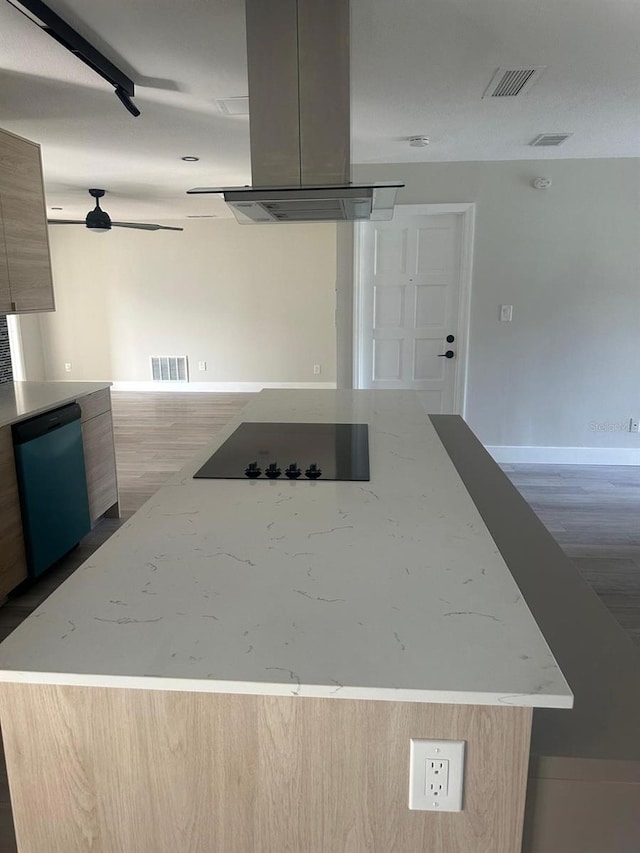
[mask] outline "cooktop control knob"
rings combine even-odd
[[[277,462],[273,462],[268,465],[265,471],[266,477],[273,479],[278,478],[281,474],[281,469],[278,467]]]
[[[301,476],[301,469],[298,467],[296,462],[292,462],[285,470],[285,475],[291,479],[295,479]]]
[[[245,475],[249,478],[256,478],[260,476],[262,472],[258,466],[257,462],[251,462],[245,470]]]
[[[310,479],[316,479],[320,477],[322,473],[321,469],[317,465],[316,463],[312,463],[309,467],[305,472],[306,477]]]

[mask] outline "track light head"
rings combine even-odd
[[[137,117],[142,113],[133,102],[127,92],[123,88],[119,86],[115,88],[115,94],[123,105],[132,116]]]

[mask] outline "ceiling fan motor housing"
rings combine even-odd
[[[105,194],[105,190],[101,189],[89,189],[90,195],[96,199],[96,207],[86,215],[86,227],[91,229],[102,230],[109,230],[112,226],[111,220],[108,214],[100,208],[99,199]]]

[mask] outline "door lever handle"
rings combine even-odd
[[[453,358],[455,354],[453,350],[447,350],[446,352],[442,354],[438,354],[438,357],[445,357],[449,359]]]

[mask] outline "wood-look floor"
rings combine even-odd
[[[502,466],[505,472],[577,567],[582,576],[592,587],[633,641],[640,646],[640,466],[602,466],[519,464]]]
[[[640,467],[529,465],[503,465],[506,473],[633,640],[640,645]],[[208,444],[216,432],[238,413],[252,395],[244,394],[199,394],[169,393],[143,394],[115,391],[112,395],[121,519],[103,519],[75,550],[29,589],[0,608],[0,640],[6,636],[84,561],[177,470],[197,451]],[[4,762],[0,755],[0,853],[15,853],[15,845]]]

